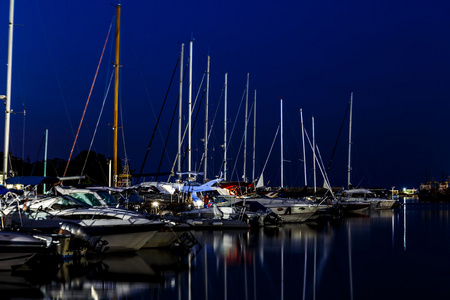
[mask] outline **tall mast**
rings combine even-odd
[[[47,175],[47,165],[48,141],[48,127],[45,132],[45,141],[44,158],[44,169],[43,176],[46,177]],[[46,190],[46,186],[44,183],[43,187],[43,191],[45,194]]]
[[[182,99],[183,77],[183,71],[184,63],[183,65],[184,51],[184,43],[181,44],[180,63],[180,70],[179,91],[179,110],[178,131],[178,146],[177,161],[178,167],[177,169],[180,174],[181,171],[181,150],[182,144],[181,146],[182,125]],[[178,176],[181,177],[181,175]]]
[[[208,181],[207,180],[207,158],[208,134],[208,116],[209,96],[209,85],[210,65],[210,56],[207,56],[207,72],[206,91],[206,95],[205,116],[205,127],[204,148],[204,182]]]
[[[254,115],[253,134],[253,166],[252,177],[252,181],[255,181],[255,175],[256,157],[256,135],[256,90],[255,88],[254,97],[254,109],[253,107]]]
[[[117,16],[116,17],[116,33],[115,66],[115,83],[114,106],[114,127],[113,125],[114,134],[113,145],[114,143],[113,164],[113,186],[117,188],[118,178],[117,146],[118,138],[118,109],[119,87],[119,70],[120,64],[119,64],[120,30],[120,17],[121,7],[120,2],[116,7]]]
[[[249,80],[249,73],[247,73],[246,95],[246,100],[245,117],[245,121],[244,140],[244,156],[243,175],[243,180],[245,181],[247,180],[246,171],[247,157],[246,159],[247,153],[247,135],[248,115],[248,100]]]
[[[225,73],[224,93],[224,146],[223,144],[224,150],[224,180],[227,180],[227,79],[228,73]]]
[[[351,137],[352,129],[352,110],[353,96],[353,92],[351,93],[350,104],[350,109],[349,128],[349,139],[348,158],[348,189],[350,188],[351,184],[351,153],[352,135]]]
[[[280,129],[280,135],[281,157],[281,162],[280,160],[281,166],[281,187],[285,186],[284,185],[284,172],[283,167],[284,163],[283,150],[283,101],[281,97],[280,99],[280,124],[281,122]]]
[[[307,186],[306,161],[305,148],[304,131],[304,127],[303,118],[302,109],[300,109],[301,127],[302,134],[302,138],[303,156],[304,174],[304,184],[305,188]]]
[[[11,93],[12,67],[12,56],[13,36],[14,14],[14,0],[10,0],[9,23],[8,53],[7,81],[5,108],[5,122],[4,145],[3,173],[3,185],[8,176],[8,169],[9,147],[10,121]]]
[[[313,147],[313,161],[314,185],[314,198],[316,195],[316,156],[315,147],[316,149],[315,140],[315,134],[314,121],[314,117],[312,117],[312,129]]]
[[[188,124],[188,171],[190,172],[191,170],[191,133],[192,105],[192,67],[193,47],[193,40],[191,40],[190,43],[189,64],[189,99]],[[189,173],[189,179],[191,176]]]

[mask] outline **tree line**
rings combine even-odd
[[[83,179],[81,183],[85,184],[108,185],[109,170],[108,163],[111,159],[102,154],[92,151],[84,150],[71,160],[66,172],[65,176],[76,176],[85,175],[85,179]],[[45,163],[44,160],[31,162],[29,157],[25,159],[10,155],[9,160],[9,168],[12,172],[12,176],[43,176]],[[47,159],[46,166],[46,176],[53,177],[63,177],[67,164],[67,160],[58,158],[54,158],[52,159]],[[123,172],[120,162],[118,165],[118,173]],[[0,163],[2,170],[3,168],[3,159]],[[2,158],[4,152],[0,152]]]

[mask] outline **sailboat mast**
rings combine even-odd
[[[181,44],[180,63],[180,70],[179,91],[179,109],[178,130],[178,148],[177,159],[178,173],[182,172],[181,171],[181,150],[182,144],[181,146],[182,125],[182,100],[183,78],[183,71],[184,63],[183,65],[184,51],[184,43]],[[178,176],[181,177],[181,175]]]
[[[115,48],[116,46],[115,53],[115,83],[114,106],[114,124],[113,128],[114,132],[113,145],[114,145],[113,154],[113,186],[117,188],[118,178],[117,146],[118,142],[118,109],[119,87],[119,71],[120,63],[119,65],[120,35],[120,20],[121,6],[119,3],[116,7],[116,43]]]
[[[351,93],[350,104],[350,109],[349,128],[349,140],[348,159],[348,189],[350,188],[351,184],[351,153],[352,135],[351,137],[352,129],[352,110],[353,96],[353,92]]]
[[[192,67],[193,47],[193,42],[191,39],[190,43],[189,64],[189,99],[188,124],[188,169],[189,173],[192,169],[191,168],[191,133],[192,105]],[[190,173],[189,175],[189,179],[191,177]]]
[[[254,109],[253,107],[254,115],[253,134],[253,164],[252,179],[253,183],[255,180],[255,176],[256,158],[256,118],[256,94],[257,92],[255,88],[254,97]]]
[[[315,147],[316,149],[315,140],[315,134],[314,121],[314,117],[312,117],[312,129],[313,147],[313,165],[314,189],[314,196],[316,196],[316,160],[316,154]]]
[[[210,56],[207,56],[207,73],[206,90],[206,94],[205,115],[205,127],[204,148],[204,182],[208,181],[207,180],[207,164],[208,136],[208,117],[209,97],[209,87],[210,81],[209,83],[210,69]]]
[[[224,146],[223,144],[224,150],[224,180],[227,180],[227,79],[228,73],[225,73],[224,93]]]
[[[307,187],[307,176],[306,163],[305,146],[304,131],[304,127],[303,118],[302,109],[300,109],[301,126],[302,136],[303,157],[304,173],[304,186]]]
[[[46,177],[47,175],[47,165],[48,141],[48,127],[45,132],[45,141],[44,158],[44,169],[43,176]],[[46,186],[44,183],[43,187],[43,191],[45,194],[46,190]]]
[[[5,113],[5,122],[4,145],[3,173],[3,185],[8,176],[8,169],[9,147],[10,121],[10,117],[11,111],[10,112],[11,100],[11,91],[12,69],[12,56],[13,36],[14,14],[14,0],[10,0],[9,23],[8,51],[7,84],[6,93],[6,97],[5,106],[6,104]]]
[[[247,73],[246,95],[246,100],[245,117],[245,121],[244,140],[244,156],[243,175],[243,180],[246,181],[247,179],[246,173],[247,155],[247,136],[248,116],[248,100],[249,80],[249,73]]]
[[[283,101],[281,97],[280,99],[280,136],[281,156],[281,162],[280,160],[281,166],[281,189],[284,185],[284,172],[283,168],[284,164],[283,149]]]

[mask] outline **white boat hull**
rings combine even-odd
[[[0,231],[0,270],[10,270],[25,263],[40,251],[46,247],[45,242],[28,235],[15,232]]]
[[[300,199],[268,198],[252,198],[245,201],[254,201],[258,202],[262,205],[272,210],[276,214],[282,218],[284,223],[296,223],[303,222],[311,218],[318,210],[318,206],[304,201]]]
[[[318,208],[315,206],[302,206],[304,205],[299,206],[295,205],[287,206],[276,206],[266,205],[266,207],[271,209],[275,213],[282,218],[284,223],[294,223],[303,222],[309,219],[317,212]]]

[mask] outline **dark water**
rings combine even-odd
[[[264,228],[254,231],[203,231],[193,232],[202,246],[199,252],[184,259],[167,251],[155,250],[139,251],[136,255],[116,256],[111,255],[57,265],[50,265],[12,274],[8,272],[0,274],[0,288],[3,296],[34,297],[45,299],[251,299],[442,299],[450,297],[450,234],[449,229],[450,205],[446,203],[421,203],[413,199],[405,199],[405,205],[399,209],[371,212],[322,223],[310,223],[286,225],[278,228]]]

